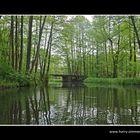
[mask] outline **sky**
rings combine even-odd
[[[90,21],[92,21],[92,17],[95,15],[65,15],[68,16],[84,16]]]
[[[95,15],[63,15],[66,16],[84,16],[90,21],[92,21],[92,17]],[[3,16],[5,16],[4,14]],[[0,13],[0,15],[1,15],[1,14]],[[29,16],[29,15],[28,14],[28,16]]]
[[[92,20],[93,15],[84,15],[89,21],[93,21]]]

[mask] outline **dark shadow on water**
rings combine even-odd
[[[85,85],[81,82],[63,82],[62,84],[62,88],[66,88],[79,87],[83,87]]]

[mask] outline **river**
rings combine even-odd
[[[119,86],[118,87],[114,86],[88,85],[63,85],[60,83],[56,84],[50,84],[47,88],[46,86],[34,87],[19,88],[11,89],[0,91],[0,125],[21,125],[19,124],[26,125],[136,125],[140,124],[140,88],[135,86],[125,86],[127,87]]]

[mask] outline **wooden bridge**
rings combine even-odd
[[[86,76],[82,75],[68,74],[50,74],[50,76],[58,77],[62,77],[62,81],[65,82],[82,82],[85,78],[86,80]]]

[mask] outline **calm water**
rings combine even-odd
[[[64,85],[62,88],[61,83],[57,85],[50,85],[49,88],[44,87],[28,88],[13,89],[2,91],[0,91],[0,124],[25,124],[56,125],[102,125],[125,124],[123,125],[132,124],[140,124],[140,88],[136,87],[116,87],[94,86],[95,87],[87,86],[68,86]]]

